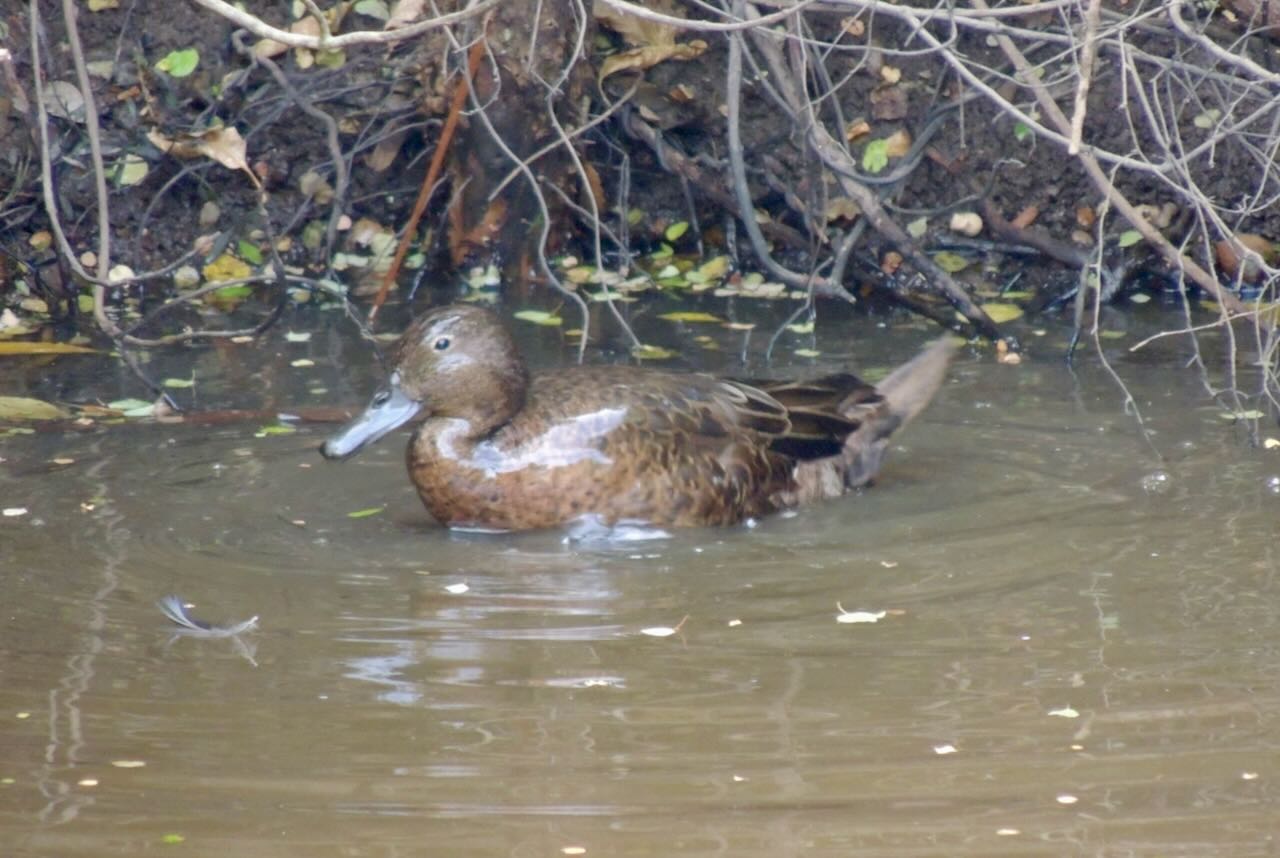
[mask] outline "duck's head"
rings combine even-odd
[[[528,376],[512,337],[494,313],[475,305],[450,305],[433,310],[412,324],[398,342],[392,355],[393,367],[387,385],[379,390],[363,413],[325,442],[320,451],[327,458],[347,457],[418,416],[454,418],[468,421],[476,435],[483,435],[510,419],[524,404]]]

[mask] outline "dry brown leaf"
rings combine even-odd
[[[383,172],[394,162],[407,135],[407,130],[398,130],[383,138],[366,158],[366,164],[375,172]]]
[[[850,123],[845,130],[845,137],[848,142],[853,142],[871,133],[871,127],[865,119],[857,119]]]
[[[1096,221],[1096,213],[1092,207],[1082,206],[1076,209],[1075,215],[1077,224],[1084,228],[1090,228]]]
[[[841,24],[841,28],[852,37],[858,38],[865,34],[865,23],[859,18],[850,17],[842,19]]]
[[[857,204],[851,199],[847,197],[836,197],[827,203],[824,214],[828,223],[842,219],[852,221],[861,213]]]
[[[682,44],[653,45],[627,50],[606,58],[601,67],[600,79],[602,80],[615,73],[630,69],[644,70],[670,59],[683,60],[693,59],[703,53],[707,47],[707,43],[701,40],[695,40]]]
[[[905,156],[910,150],[912,141],[910,133],[904,129],[899,129],[885,139],[886,146],[885,153],[888,158],[900,158]]]
[[[1011,224],[1019,229],[1024,229],[1031,225],[1035,221],[1038,216],[1039,211],[1038,206],[1033,204],[1027,206],[1018,213],[1010,222]]]
[[[413,23],[423,16],[425,5],[425,0],[400,0],[396,4],[389,19],[384,26],[384,30],[392,30],[401,28]]]
[[[1242,281],[1251,282],[1260,279],[1263,272],[1257,262],[1244,251],[1253,251],[1269,264],[1274,260],[1277,253],[1277,246],[1263,236],[1250,233],[1239,233],[1234,236],[1234,243],[1230,238],[1214,242],[1214,253],[1220,272],[1227,277],[1235,277],[1239,271]]]
[[[261,183],[248,165],[246,143],[234,126],[221,126],[209,129],[199,134],[180,134],[170,138],[155,128],[147,132],[148,139],[161,150],[176,157],[187,159],[206,157],[230,169],[244,171],[257,188],[261,189]]]

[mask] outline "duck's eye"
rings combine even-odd
[[[440,337],[435,342],[433,346],[436,351],[443,351],[449,348],[451,342],[448,337]]]
[[[391,396],[390,392],[386,390],[379,390],[374,396],[371,403],[375,406],[381,406],[390,400]]]

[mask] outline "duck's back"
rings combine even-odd
[[[486,438],[468,444],[459,437],[461,427],[449,421],[427,421],[410,446],[409,462],[419,493],[435,517],[448,524],[517,529],[557,526],[587,514],[609,523],[634,520],[657,525],[724,525],[774,510],[793,487],[794,457],[771,446],[791,430],[788,409],[759,387],[703,375],[601,366],[564,369],[532,377],[524,406],[515,417]]]

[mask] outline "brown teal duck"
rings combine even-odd
[[[428,511],[444,525],[514,530],[559,526],[589,515],[606,524],[629,522],[682,526],[725,525],[818,499],[835,497],[874,478],[892,433],[923,410],[943,380],[954,346],[940,339],[874,387],[847,373],[800,381],[740,381],[708,375],[619,366],[576,366],[529,374],[508,331],[491,311],[472,305],[450,305],[433,310],[410,326],[397,344],[389,384],[375,395],[367,409],[321,447],[326,458],[344,458],[416,417],[423,419],[408,444],[409,475]]]

